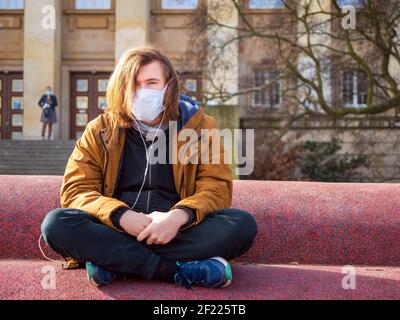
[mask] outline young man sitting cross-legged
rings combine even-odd
[[[228,261],[249,251],[257,232],[257,227],[253,216],[243,210],[230,208],[232,197],[232,172],[227,164],[210,162],[186,163],[170,160],[181,151],[181,142],[170,141],[170,124],[175,121],[177,134],[186,128],[198,133],[203,129],[215,129],[215,120],[205,114],[203,109],[193,99],[180,94],[177,75],[167,57],[156,48],[148,46],[127,51],[120,60],[111,78],[107,91],[107,106],[105,113],[89,123],[83,135],[76,143],[75,148],[68,161],[61,190],[61,207],[48,213],[42,224],[42,232],[46,243],[66,260],[66,268],[72,268],[84,263],[90,283],[97,285],[107,285],[120,275],[134,275],[149,279],[159,279],[179,284],[189,288],[194,284],[212,287],[226,287],[232,282],[232,272]],[[164,163],[150,162],[162,133],[167,138],[162,142],[167,159]],[[224,160],[224,149],[220,148],[220,157]]]

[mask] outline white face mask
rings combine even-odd
[[[52,93],[52,91],[51,90],[47,90],[46,93],[47,95],[51,95]]]
[[[138,89],[136,92],[136,96],[132,106],[132,112],[136,119],[140,121],[151,122],[157,118],[164,109],[163,102],[165,93],[167,86],[163,90],[149,89]]]

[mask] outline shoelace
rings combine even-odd
[[[194,289],[192,286],[192,283],[188,277],[184,272],[183,270],[183,266],[178,262],[177,263],[177,271],[175,275],[175,283],[179,284],[183,286],[187,289],[195,290]]]

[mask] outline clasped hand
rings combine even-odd
[[[189,214],[185,211],[181,209],[175,209],[168,212],[163,212],[155,211],[149,214],[148,215],[130,210],[123,214],[120,221],[121,227],[129,234],[137,238],[140,243],[145,240],[148,245],[165,245],[172,241],[176,236],[179,230],[189,219]]]

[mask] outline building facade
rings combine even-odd
[[[126,49],[150,43],[156,44],[170,57],[179,73],[185,93],[197,96],[201,87],[201,83],[187,62],[181,63],[181,57],[186,51],[186,32],[185,25],[191,14],[198,6],[198,1],[179,1],[107,0],[0,0],[0,139],[35,140],[40,139],[40,119],[41,111],[37,103],[47,86],[51,86],[59,101],[57,112],[58,122],[54,127],[54,139],[75,139],[81,135],[87,123],[101,113],[105,105],[105,94],[109,77],[118,59]]]

